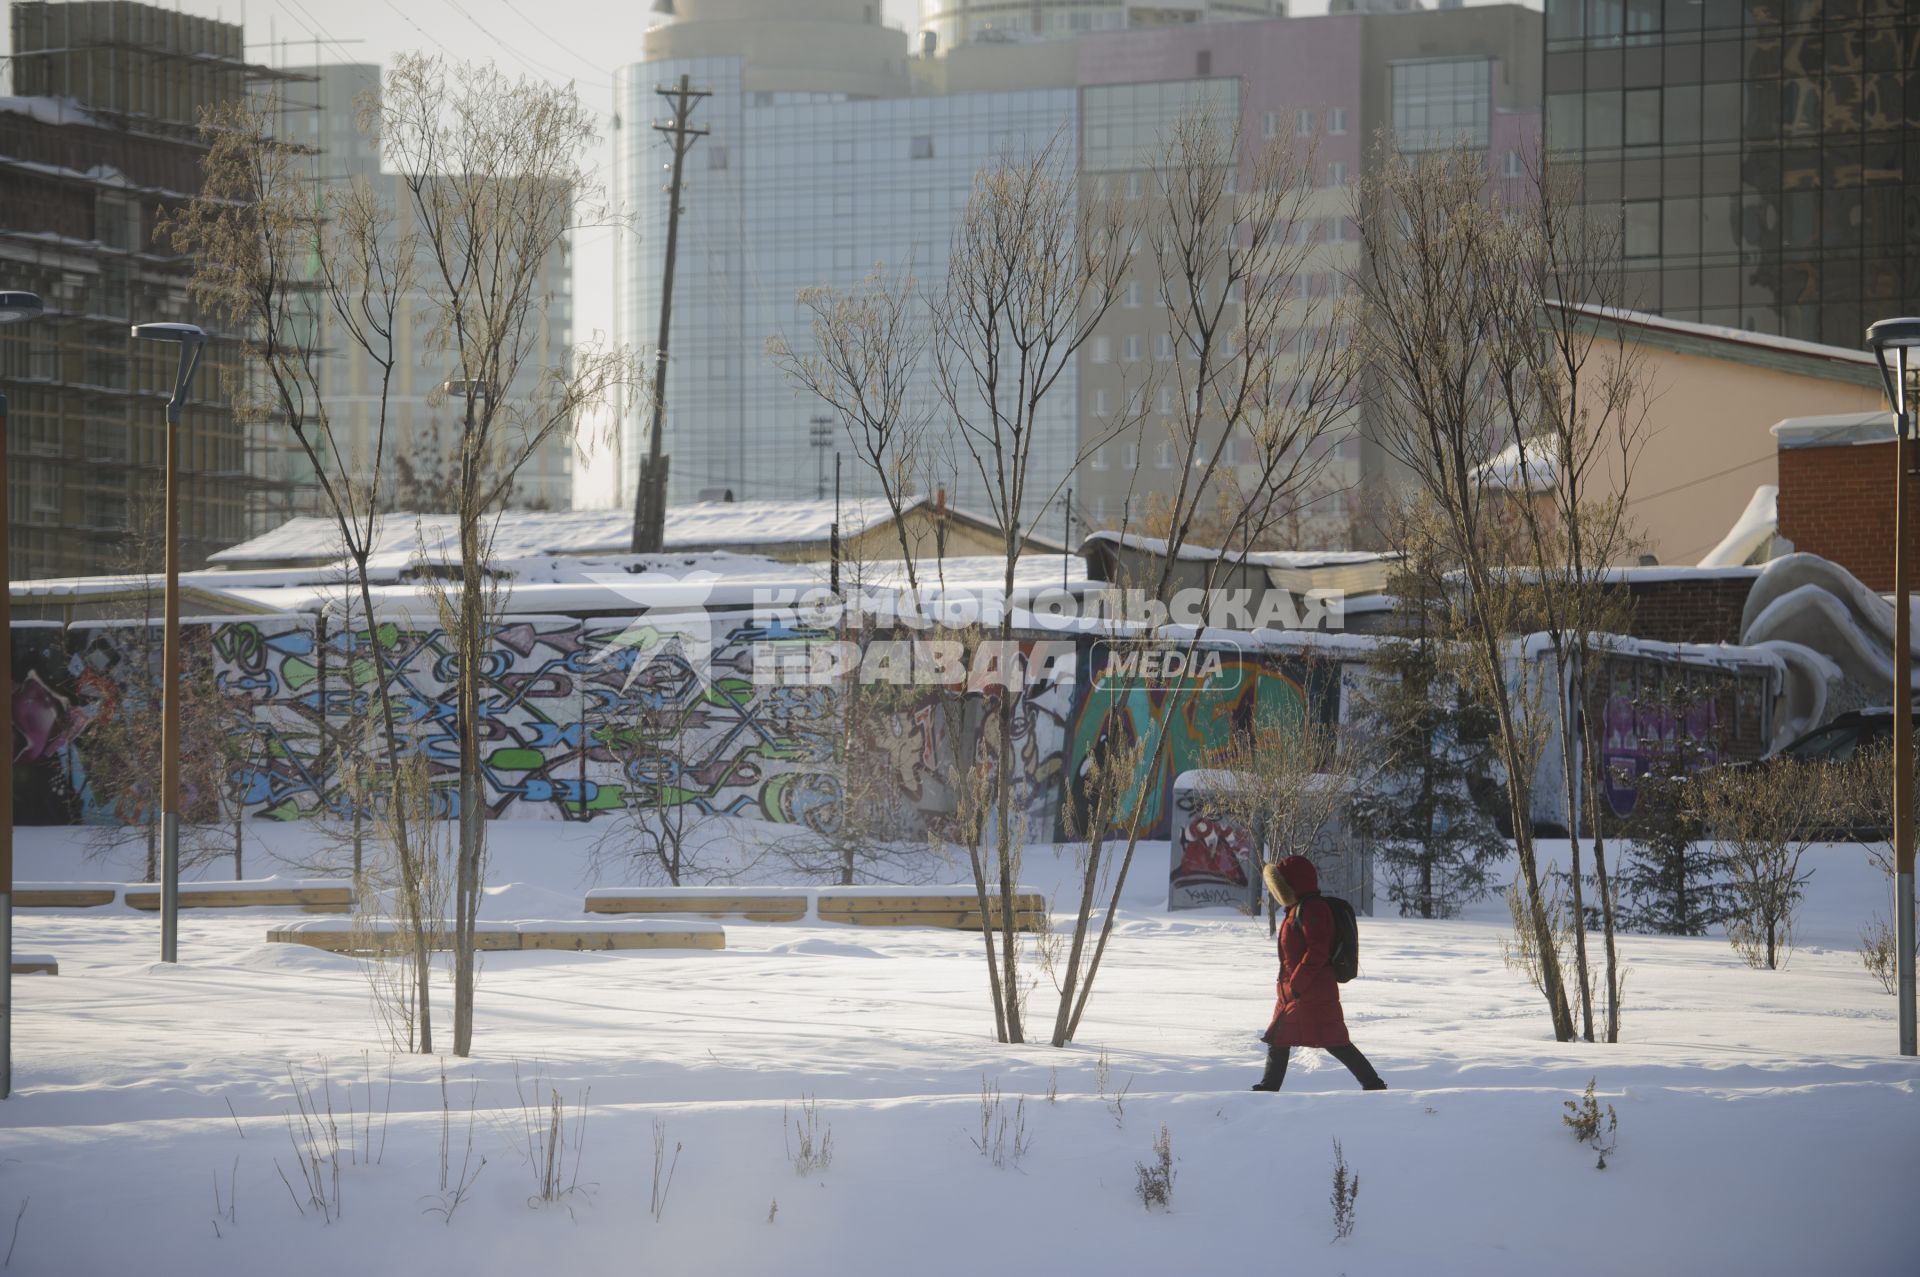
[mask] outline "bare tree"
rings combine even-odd
[[[1359,739],[1342,732],[1338,723],[1321,723],[1310,715],[1297,722],[1277,710],[1258,711],[1249,730],[1207,753],[1201,790],[1206,809],[1238,822],[1257,836],[1265,865],[1295,854],[1308,855],[1329,828],[1350,810],[1355,792],[1367,784],[1378,767]],[[1278,923],[1271,893],[1263,893],[1270,934]]]
[[[873,473],[892,515],[909,591],[918,590],[915,555],[904,513],[930,462],[927,434],[932,404],[919,389],[927,373],[924,364],[928,335],[918,283],[909,270],[893,273],[877,265],[856,288],[844,291],[824,286],[801,290],[796,303],[810,315],[811,354],[796,353],[782,335],[769,338],[766,351],[797,389],[815,396],[837,415],[859,462]]]
[[[620,351],[586,346],[536,368],[546,301],[542,283],[591,187],[580,156],[596,133],[573,88],[510,80],[490,66],[447,67],[443,60],[404,56],[393,69],[379,111],[379,134],[413,217],[430,322],[423,344],[448,364],[448,395],[461,410],[455,507],[458,573],[439,598],[444,628],[456,648],[459,764],[459,846],[454,894],[454,1053],[470,1054],[475,967],[473,931],[484,880],[485,829],[478,733],[481,685],[497,595],[486,568],[499,515],[521,469],[550,438],[567,432],[616,387],[633,383],[632,362]]]
[[[1172,392],[1166,433],[1179,479],[1147,512],[1165,533],[1153,579],[1138,582],[1162,608],[1172,599],[1174,569],[1196,528],[1210,524],[1220,538],[1219,554],[1206,563],[1201,590],[1210,598],[1222,571],[1235,567],[1291,514],[1302,492],[1326,469],[1326,443],[1348,418],[1351,369],[1341,335],[1345,317],[1337,303],[1302,286],[1315,262],[1313,151],[1272,143],[1245,158],[1238,130],[1205,108],[1178,117],[1152,160],[1153,199],[1138,234],[1152,246],[1147,260],[1165,317],[1161,387]],[[1112,931],[1124,885],[1145,826],[1147,778],[1160,775],[1173,721],[1204,688],[1184,686],[1155,705],[1141,764],[1142,781],[1126,790],[1130,805],[1100,837],[1099,849],[1118,857],[1105,891],[1100,932],[1089,953],[1084,944],[1093,902],[1082,900],[1069,950],[1053,1044],[1064,1045],[1076,1032]],[[1141,387],[1139,415],[1119,425],[1144,430],[1148,385]],[[1189,660],[1200,645],[1205,627],[1194,627],[1184,642]],[[1103,874],[1087,873],[1082,887],[1100,882]],[[1130,494],[1124,534],[1136,503]]]
[[[1516,599],[1490,538],[1499,528],[1497,501],[1483,466],[1507,445],[1514,427],[1493,372],[1515,335],[1513,324],[1527,309],[1511,262],[1528,244],[1490,193],[1485,155],[1465,147],[1402,156],[1383,135],[1378,161],[1359,186],[1355,205],[1365,262],[1353,281],[1366,312],[1351,333],[1369,371],[1367,393],[1376,410],[1374,427],[1385,449],[1405,465],[1438,516],[1447,556],[1459,565],[1464,592],[1473,689],[1495,712],[1516,851],[1555,1037],[1569,1041],[1575,1032],[1540,884],[1531,823],[1531,790],[1537,751],[1530,720],[1506,674],[1508,624],[1524,614],[1526,600]]]
[[[1013,719],[1021,676],[1013,641],[1011,603],[1020,553],[1068,479],[1063,473],[1048,491],[1035,490],[1034,449],[1049,429],[1041,411],[1106,312],[1116,303],[1133,258],[1133,239],[1115,201],[1079,197],[1068,156],[1057,139],[1025,156],[1010,155],[977,173],[952,243],[947,276],[929,299],[935,389],[966,457],[980,477],[990,514],[1001,530],[1004,571],[997,635],[1005,678],[997,693],[994,781],[994,865],[1001,906],[996,1027],[1001,1041],[1025,1041],[1018,1000],[1016,892],[1020,861],[1012,814]],[[975,872],[985,918],[986,878]]]
[[[1528,201],[1512,209],[1517,242],[1506,261],[1513,273],[1512,285],[1494,291],[1516,309],[1500,319],[1506,335],[1488,359],[1508,417],[1516,426],[1511,476],[1522,534],[1517,540],[1537,591],[1537,603],[1553,657],[1570,862],[1571,907],[1577,920],[1575,964],[1584,1039],[1594,1040],[1581,861],[1581,828],[1589,828],[1605,943],[1607,1001],[1604,1040],[1618,1041],[1619,999],[1616,929],[1598,801],[1602,786],[1600,752],[1586,708],[1596,654],[1592,636],[1626,629],[1630,600],[1606,578],[1609,566],[1624,561],[1636,543],[1630,504],[1631,479],[1647,437],[1647,379],[1643,354],[1624,326],[1603,330],[1604,317],[1625,305],[1624,263],[1618,221],[1589,215],[1576,174],[1535,166]]]
[[[1722,767],[1705,769],[1694,776],[1693,793],[1707,831],[1720,842],[1727,879],[1725,924],[1730,942],[1751,967],[1779,968],[1792,950],[1795,917],[1809,874],[1799,872],[1806,848],[1820,836],[1822,818],[1832,818],[1827,796],[1833,782],[1820,769],[1801,766],[1789,760],[1764,762],[1746,768]]]
[[[367,179],[320,185],[312,173],[309,153],[272,135],[274,103],[216,106],[202,124],[210,144],[202,193],[164,229],[198,263],[191,287],[196,298],[234,322],[247,336],[248,374],[233,390],[241,414],[285,425],[305,458],[336,527],[341,549],[351,561],[381,724],[388,785],[399,786],[401,750],[389,691],[390,669],[375,620],[367,565],[379,532],[380,482],[386,471],[391,392],[405,337],[400,330],[405,300],[417,284],[417,237]],[[367,364],[375,409],[372,439],[362,452],[337,424],[323,390],[323,362],[330,357],[347,357]],[[411,847],[411,827],[396,787],[391,794],[395,865],[403,877],[423,871]],[[413,965],[419,974],[419,1050],[433,1052],[425,948],[419,948]],[[345,351],[327,351],[321,336],[324,318],[344,339]],[[345,603],[346,624],[353,631],[352,602]]]

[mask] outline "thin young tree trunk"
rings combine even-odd
[[[479,863],[483,843],[482,816],[479,789],[479,689],[483,636],[478,511],[462,510],[460,534],[462,558],[459,608],[458,661],[459,767],[459,831],[454,949],[455,960],[454,1055],[465,1057],[471,1054],[474,983],[474,923],[477,904]],[[462,494],[471,494],[477,486],[470,477],[462,483]],[[465,446],[464,468],[474,465],[471,444]]]
[[[386,664],[371,597],[367,563],[370,546],[363,546],[353,557],[370,648],[392,788],[395,848],[402,881],[402,898],[413,948],[418,1054],[434,1054],[430,997],[431,959],[428,941],[429,921],[422,916],[424,901],[423,872],[410,839],[407,808]],[[360,820],[364,786],[356,781],[353,797],[355,816],[354,848],[356,881],[361,871],[362,847]],[[350,648],[352,629],[350,612],[347,618]]]
[[[1573,1040],[1575,1033],[1557,953],[1540,886],[1530,819],[1530,806],[1525,800],[1526,761],[1520,748],[1512,706],[1506,693],[1500,649],[1501,639],[1483,608],[1475,614],[1482,659],[1486,664],[1501,741],[1515,845],[1538,950],[1543,989],[1558,1042]],[[1475,597],[1484,598],[1491,596],[1480,563],[1469,563],[1468,571],[1475,580]],[[1471,491],[1464,473],[1458,476],[1459,491]]]
[[[981,930],[984,946],[995,1021],[996,1041],[1009,1042],[1007,1023],[995,949],[995,937],[991,926],[985,869],[979,850],[979,835],[977,829],[970,831],[968,842],[969,858],[976,890],[976,900],[981,918]],[[971,813],[968,820],[978,821],[979,813]]]
[[[1563,783],[1566,789],[1564,805],[1570,850],[1569,877],[1574,920],[1576,976],[1580,1000],[1583,1040],[1593,1042],[1594,1036],[1590,972],[1587,950],[1581,863],[1581,842],[1578,799],[1579,769],[1576,756],[1577,735],[1569,683],[1575,675],[1569,670],[1563,639],[1557,630],[1553,636],[1556,694],[1559,704]]]
[[[1583,754],[1588,763],[1587,807],[1594,845],[1594,858],[1597,886],[1601,899],[1606,967],[1607,1004],[1605,1042],[1617,1043],[1619,1038],[1620,999],[1614,899],[1606,865],[1601,800],[1601,782],[1602,763],[1595,741],[1592,715],[1582,712],[1584,745]]]

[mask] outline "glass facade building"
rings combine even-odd
[[[1920,7],[1909,0],[1546,0],[1544,89],[1549,163],[1577,166],[1590,204],[1621,220],[1628,273],[1628,305],[1670,317],[1858,348],[1868,322],[1920,311]]]
[[[886,99],[744,89],[738,57],[651,61],[621,71],[619,91],[621,185],[636,218],[617,267],[626,289],[619,301],[623,337],[643,347],[652,344],[667,212],[659,137],[643,122],[666,116],[654,90],[685,75],[712,94],[696,110],[694,124],[710,131],[688,154],[674,298],[664,448],[671,457],[670,500],[678,505],[720,488],[741,500],[812,496],[821,459],[810,441],[809,420],[823,413],[819,402],[798,394],[763,350],[769,337],[784,336],[799,350],[809,347],[807,312],[795,302],[799,291],[819,285],[851,289],[877,267],[931,281],[944,276],[949,247],[977,170],[1001,155],[1054,144],[1067,169],[1077,164],[1077,96],[1071,88]],[[1071,368],[1051,393],[1030,470],[1032,491],[1049,494],[1074,461],[1076,386]],[[946,487],[955,504],[984,509],[979,477],[960,441],[939,434],[924,483]],[[650,416],[637,404],[622,421],[622,453],[634,459],[645,452]],[[855,467],[845,475],[850,496],[870,477]],[[634,465],[623,465],[622,501],[631,502]],[[930,369],[920,393],[934,394]]]

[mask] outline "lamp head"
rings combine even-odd
[[[0,291],[0,324],[29,320],[39,316],[43,310],[42,300],[35,293],[20,291]]]
[[[1898,418],[1909,411],[1907,400],[1912,373],[1920,367],[1920,317],[1882,319],[1867,328],[1867,339],[1879,366],[1891,408]]]
[[[191,344],[199,344],[205,341],[205,331],[194,324],[169,322],[151,322],[132,326],[131,334],[134,338]]]

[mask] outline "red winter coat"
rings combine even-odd
[[[1341,1008],[1337,981],[1329,961],[1334,929],[1331,909],[1319,895],[1316,869],[1305,857],[1294,855],[1279,861],[1278,870],[1300,899],[1298,904],[1288,910],[1278,929],[1279,972],[1276,982],[1276,1003],[1272,1021],[1262,1040],[1270,1045],[1303,1046],[1325,1048],[1349,1044],[1350,1039]]]

